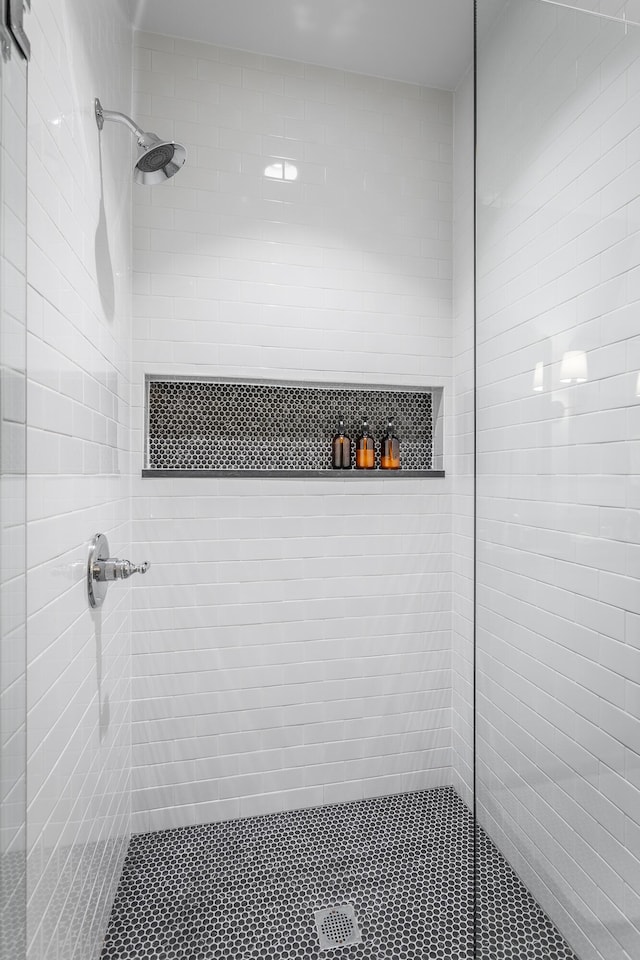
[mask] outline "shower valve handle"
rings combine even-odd
[[[135,573],[145,574],[148,570],[150,566],[149,560],[137,565],[125,559],[106,558],[94,561],[93,566],[93,578],[98,581],[110,581],[127,579]]]
[[[95,534],[89,546],[86,573],[86,586],[89,604],[91,608],[99,608],[104,601],[109,583],[114,581],[125,580],[137,573],[144,574],[149,570],[150,565],[149,560],[139,564],[134,564],[125,559],[118,559],[111,557],[107,537],[103,534]]]

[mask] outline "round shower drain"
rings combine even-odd
[[[355,913],[353,904],[347,904],[320,910],[315,913],[316,926],[320,942],[320,947],[324,950],[355,943],[361,942],[361,937]]]

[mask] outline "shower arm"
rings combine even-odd
[[[151,146],[153,141],[149,140],[149,135],[136,125],[133,120],[123,113],[104,109],[101,104],[99,99],[95,97],[95,115],[98,128],[102,130],[105,121],[112,121],[122,123],[135,135],[139,146],[144,147]]]

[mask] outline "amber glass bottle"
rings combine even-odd
[[[380,460],[380,468],[386,470],[395,470],[400,468],[400,446],[399,439],[393,434],[393,425],[390,419],[387,424],[386,435],[381,441]]]
[[[349,437],[345,435],[344,428],[344,422],[342,418],[339,421],[338,432],[332,441],[332,465],[333,469],[351,469],[351,442]]]
[[[365,416],[363,423],[361,432],[356,444],[356,468],[361,469],[374,469],[375,465],[375,452],[374,439],[370,436],[368,422]]]

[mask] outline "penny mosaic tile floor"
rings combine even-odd
[[[100,960],[362,960],[474,960],[473,927],[473,829],[471,815],[452,788],[439,789],[142,835],[132,838]],[[483,833],[478,838],[479,913],[477,959],[488,960],[578,960],[488,838]]]

